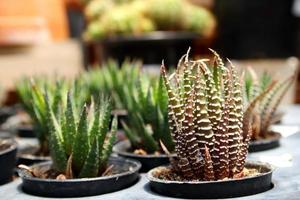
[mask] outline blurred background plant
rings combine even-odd
[[[174,150],[174,145],[170,134],[168,122],[168,114],[167,116],[168,107],[167,105],[168,101],[167,92],[165,87],[161,78],[156,77],[151,80],[144,74],[140,76],[140,78],[136,85],[135,90],[129,91],[124,85],[124,90],[130,92],[126,92],[126,96],[127,102],[126,107],[128,114],[128,118],[127,122],[122,122],[123,127],[126,135],[130,141],[132,146],[131,150],[135,153],[144,155],[146,154],[161,153],[163,152],[160,146],[160,141],[163,142],[166,147],[172,151]]]
[[[274,135],[274,133],[270,130],[270,126],[273,122],[273,118],[276,117],[276,112],[279,105],[282,100],[289,89],[292,85],[294,81],[296,76],[295,70],[292,75],[288,77],[281,80],[275,80],[269,73],[265,72],[259,76],[256,73],[252,68],[248,68],[245,75],[244,82],[245,97],[244,98],[246,107],[254,106],[252,119],[249,120],[252,121],[252,127],[253,131],[252,136],[252,140],[265,139]],[[257,101],[255,100],[260,99]]]
[[[127,97],[126,91],[124,91],[124,86],[126,86],[126,89],[130,91],[134,90],[136,85],[136,81],[138,80],[141,68],[141,62],[137,61],[130,62],[126,61],[120,65],[114,60],[110,60],[105,64],[100,67],[92,69],[86,72],[79,76],[78,81],[86,85],[89,91],[90,95],[96,99],[100,92],[107,95],[112,97],[113,109],[125,109],[127,102],[126,96]]]
[[[85,10],[85,14],[88,20],[87,29],[85,33],[86,38],[91,39],[96,39],[120,35],[138,35],[149,32],[156,31],[189,31],[194,32],[203,36],[208,36],[214,31],[216,24],[215,18],[213,16],[208,10],[202,7],[196,6],[185,0],[147,0],[149,1],[141,0],[122,1],[100,0],[91,0],[86,5]]]

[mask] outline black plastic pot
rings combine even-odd
[[[27,154],[21,154],[17,156],[17,163],[18,165],[21,164],[29,166],[35,164],[47,161],[50,161],[51,160],[50,156],[38,156]]]
[[[17,131],[17,135],[20,137],[29,138],[34,138],[36,137],[36,133],[35,135],[34,130],[32,126],[27,126],[23,125],[25,126],[19,126],[16,131]]]
[[[12,180],[13,172],[14,174],[14,169],[16,162],[17,145],[13,140],[9,139],[10,146],[6,149],[2,151],[0,151],[0,168],[1,166],[0,173],[0,185],[4,184]]]
[[[16,113],[16,108],[12,106],[13,107],[4,107],[0,108],[0,124],[4,123],[8,118]]]
[[[230,198],[242,196],[251,195],[263,192],[268,190],[273,187],[272,180],[272,175],[273,169],[270,165],[266,163],[256,162],[247,162],[245,167],[254,167],[259,170],[262,174],[256,176],[243,178],[239,179],[235,179],[215,181],[191,181],[187,182],[173,181],[169,181],[156,178],[152,174],[158,168],[155,168],[148,172],[147,177],[150,181],[150,187],[153,191],[166,196],[185,198],[196,198],[198,199],[203,198],[207,199],[220,198]]]
[[[147,172],[151,169],[158,166],[167,164],[169,163],[169,159],[167,155],[161,154],[163,155],[156,155],[152,154],[148,155],[140,155],[128,152],[131,148],[131,145],[129,141],[127,140],[117,143],[113,148],[113,151],[119,155],[120,156],[127,158],[138,160],[142,165],[140,172]]]
[[[132,185],[139,180],[139,176],[138,171],[142,165],[139,162],[127,159],[117,157],[113,157],[115,158],[110,158],[109,163],[115,167],[126,168],[123,172],[115,175],[93,178],[71,179],[64,180],[48,179],[44,179],[33,177],[31,173],[26,170],[20,169],[19,174],[23,181],[22,186],[23,191],[27,193],[40,196],[55,197],[77,197],[97,195],[111,192],[120,190],[128,187]],[[41,167],[50,166],[52,162],[44,162],[31,167]]]
[[[276,132],[274,132],[274,136],[266,139],[257,140],[253,141],[250,142],[248,150],[250,151],[248,152],[257,152],[271,149],[279,147],[280,145],[281,134]]]
[[[48,156],[38,156],[36,155],[39,150],[39,147],[38,142],[36,139],[28,138],[22,138],[18,139],[18,144],[19,148],[18,149],[17,160],[17,164],[23,164],[28,166],[31,165],[42,162],[49,161],[50,161],[50,157]]]
[[[179,58],[184,54],[185,54],[188,48],[193,46],[194,42],[200,38],[198,34],[190,32],[159,31],[148,33],[137,36],[118,36],[104,39],[98,42],[95,42],[95,50],[98,55],[94,56],[103,61],[110,58],[114,58],[120,63],[129,58],[134,59],[142,59],[144,64],[160,64],[162,59],[169,58],[165,61],[168,66],[172,65],[176,65]]]

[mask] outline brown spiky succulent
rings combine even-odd
[[[212,62],[208,63],[209,60],[190,60],[187,52],[179,61],[176,72],[168,77],[163,63],[161,67],[161,71],[168,93],[169,100],[168,104],[169,114],[168,112],[170,130],[175,144],[176,159],[171,160],[173,170],[183,178],[187,180],[219,180],[241,176],[243,171],[251,133],[251,124],[247,120],[243,118],[243,103],[241,81],[237,74],[235,67],[231,64],[226,68],[222,60],[216,52],[212,50],[214,57]],[[245,114],[251,113],[251,107],[245,111]],[[244,135],[243,129],[247,131]]]
[[[265,138],[271,137],[275,134],[270,130],[270,126],[274,117],[276,111],[281,101],[294,81],[297,73],[295,72],[290,76],[284,79],[279,81],[274,79],[271,75],[265,72],[258,78],[258,76],[252,68],[248,68],[244,81],[245,96],[246,102],[247,107],[252,107],[252,113],[248,120],[252,125],[253,129],[252,140],[267,139]]]

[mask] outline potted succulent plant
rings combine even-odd
[[[15,142],[11,139],[0,138],[0,164],[1,168],[0,173],[0,185],[4,184],[12,180],[12,178],[16,161],[17,146]]]
[[[23,107],[30,117],[33,122],[33,131],[39,143],[39,146],[32,145],[27,148],[21,150],[18,157],[18,163],[29,164],[46,160],[49,160],[49,150],[48,139],[50,132],[50,128],[47,123],[47,116],[46,103],[43,97],[44,93],[47,91],[50,104],[53,110],[55,117],[60,115],[60,106],[66,102],[65,94],[70,86],[73,90],[72,95],[76,104],[76,108],[79,106],[83,105],[83,101],[87,100],[85,90],[80,87],[78,81],[70,83],[59,78],[56,82],[54,82],[48,79],[30,79],[26,78],[17,84],[17,90],[22,102]]]
[[[265,191],[272,187],[271,179],[272,173],[272,167],[266,163],[254,162],[246,162],[247,150],[251,135],[251,124],[248,116],[252,114],[253,106],[249,106],[243,114],[243,102],[241,81],[236,72],[234,66],[225,67],[222,61],[217,54],[213,51],[215,55],[214,61],[207,65],[207,60],[198,60],[194,61],[189,59],[187,53],[184,60],[179,61],[179,66],[174,74],[168,77],[163,64],[161,68],[161,72],[168,92],[169,101],[168,105],[169,109],[168,115],[170,128],[175,146],[176,157],[171,159],[171,166],[161,166],[153,169],[148,172],[147,176],[150,181],[150,186],[152,190],[161,194],[169,196],[188,198],[220,198],[241,196],[253,194]]]
[[[46,162],[34,165],[31,167],[20,166],[19,174],[23,180],[22,188],[26,192],[37,195],[57,197],[64,197],[87,196],[100,194],[115,191],[132,185],[138,178],[138,171],[141,165],[137,162],[120,158],[109,158],[111,153],[117,127],[117,118],[113,119],[111,130],[109,131],[111,108],[110,102],[105,98],[100,98],[97,104],[92,103],[88,108],[85,104],[80,114],[75,108],[71,95],[69,93],[66,105],[61,108],[62,112],[56,116],[47,95],[45,96],[46,108],[47,112],[46,116],[48,120],[50,129],[49,142],[49,146],[52,163]]]
[[[281,137],[280,133],[275,132],[269,129],[271,124],[272,124],[272,120],[275,116],[276,111],[281,101],[288,90],[291,86],[296,77],[296,73],[289,77],[283,80],[279,81],[275,81],[271,75],[266,72],[262,74],[260,78],[256,75],[255,71],[249,68],[248,73],[246,73],[244,87],[245,85],[245,97],[247,105],[251,105],[253,101],[259,97],[259,100],[255,104],[255,108],[253,109],[252,122],[252,134],[249,149],[250,152],[260,151],[269,149],[274,148],[279,146],[279,141]]]
[[[126,100],[126,107],[128,114],[128,122],[122,122],[122,126],[129,141],[124,141],[120,142],[114,146],[114,151],[120,155],[125,157],[137,159],[142,163],[142,167],[141,171],[145,172],[154,167],[157,166],[168,163],[168,156],[165,154],[160,145],[160,140],[172,153],[174,149],[174,145],[169,130],[167,110],[167,92],[162,79],[153,78],[151,81],[145,76],[141,76],[139,81],[137,83],[135,89],[131,90],[126,89],[126,85],[123,87],[125,91],[128,91],[124,97]]]
[[[142,73],[141,62],[124,62],[121,66],[111,60],[100,68],[93,69],[82,75],[81,79],[86,83],[92,96],[96,95],[100,92],[111,95],[114,103],[114,112],[120,116],[120,119],[118,127],[123,129],[128,140],[120,142],[114,146],[114,151],[120,155],[129,158],[133,158],[138,160],[142,163],[142,167],[141,171],[145,172],[158,165],[168,163],[168,158],[162,150],[159,144],[159,140],[162,140],[165,145],[172,151],[173,145],[168,127],[167,116],[167,94],[162,79],[146,75]],[[121,111],[126,112],[126,115],[120,115]]]

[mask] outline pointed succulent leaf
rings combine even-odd
[[[87,107],[85,104],[84,106],[81,113],[80,118],[78,125],[76,136],[75,135],[72,151],[73,149],[72,155],[73,153],[73,158],[72,162],[74,169],[75,170],[79,171],[82,167],[84,165],[84,161],[86,160],[88,153],[90,145],[88,144],[90,144],[88,136],[88,131],[87,112]]]
[[[90,149],[89,150],[87,157],[81,170],[78,177],[81,178],[95,177],[98,175],[99,165],[99,159],[100,155],[99,148],[99,141],[97,136],[96,136]]]

